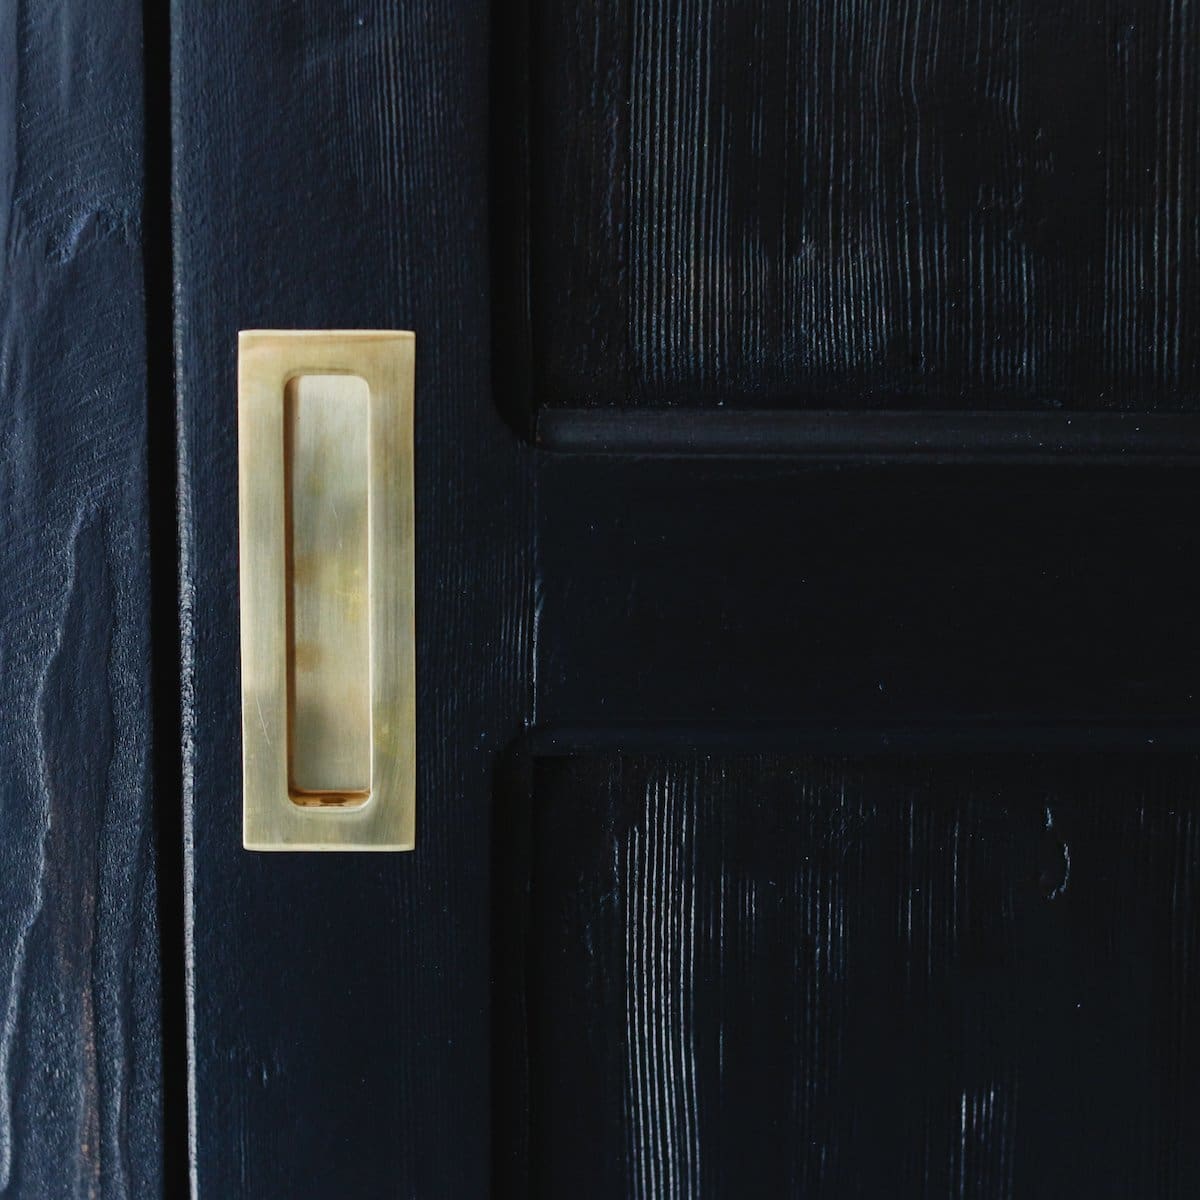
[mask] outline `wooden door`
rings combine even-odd
[[[1183,6],[654,3],[269,6],[177,4],[175,145],[187,618],[196,1161],[201,1194],[481,1196],[1172,1196],[1197,1184],[1196,859],[1195,409],[1199,398],[1195,15]],[[418,849],[407,857],[256,856],[238,850],[232,376],[237,327],[403,326],[417,331],[419,787]]]
[[[1195,502],[1200,441],[1200,11],[1185,1],[742,1],[188,0],[96,10],[73,2],[17,6],[0,25],[0,226],[5,247],[0,351],[4,737],[0,855],[0,1194],[203,1197],[1183,1197],[1200,1187],[1198,659]],[[239,328],[404,328],[416,331],[418,838],[411,854],[257,854],[241,849],[235,371]]]

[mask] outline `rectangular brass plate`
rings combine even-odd
[[[256,850],[400,850],[413,848],[415,825],[415,672],[413,458],[412,438],[414,335],[406,332],[348,331],[246,331],[239,335],[239,492],[244,846]]]

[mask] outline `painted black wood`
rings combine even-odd
[[[884,4],[521,4],[489,16],[483,0],[329,4],[174,0],[172,51],[193,1186],[200,1196],[449,1195],[1185,1195],[1196,1189],[1193,881],[1196,693],[1193,431],[1200,373],[1195,325],[1195,14],[1185,5],[961,7],[904,0]],[[243,327],[408,327],[417,330],[419,843],[413,856],[252,855],[240,850],[234,398],[235,332]],[[542,449],[519,448],[497,412]]]
[[[505,860],[517,898],[497,928],[505,952],[522,960],[528,989],[507,1033],[525,1052],[531,1157],[503,1165],[515,1194],[542,1196],[749,1196],[1162,1197],[1190,1194],[1200,1171],[1194,1128],[1200,1116],[1195,974],[1185,968],[1200,947],[1194,896],[1200,860],[1196,756],[1054,754],[833,756],[696,752],[543,756],[530,763],[523,851]]]
[[[173,10],[175,240],[181,424],[186,814],[190,879],[189,938],[194,1182],[200,1197],[483,1196],[490,1189],[489,876],[492,757],[525,716],[530,602],[530,481],[516,440],[500,421],[490,395],[488,360],[488,27],[482,0],[346,5],[176,0]],[[417,332],[416,435],[419,768],[417,850],[410,855],[253,854],[240,849],[235,388],[236,331],[244,327],[407,328]]]
[[[0,999],[0,1195],[15,1197],[143,1198],[163,1193],[163,1142],[155,821],[152,806],[153,725],[175,739],[173,713],[152,713],[144,264],[149,233],[144,219],[141,6],[126,0],[100,6],[71,1],[5,5],[0,14],[0,533]]]
[[[598,408],[544,408],[538,415],[535,438],[540,449],[586,454],[765,457],[836,464],[915,463],[925,464],[1005,462],[1025,465],[1081,462],[1089,465],[1134,464],[1195,464],[1200,458],[1200,417],[1190,414],[1023,412],[1016,413],[870,412],[720,409]]]
[[[527,169],[505,177],[514,245],[532,238],[530,268],[507,277],[506,321],[525,320],[507,377],[530,405],[870,409],[1194,410],[1200,398],[1200,242],[1194,217],[1200,194],[1200,121],[1194,97],[1200,70],[1200,16],[1191,4],[1030,0],[1002,6],[914,0],[826,5],[807,0],[617,0],[593,6],[532,0],[523,54],[512,33],[499,103],[529,134],[507,143]]]
[[[539,725],[723,725],[940,724],[945,727],[1050,724],[1137,728],[1151,739],[1160,724],[1194,738],[1200,719],[1193,667],[1200,652],[1194,619],[1200,592],[1191,564],[1199,551],[1193,512],[1198,483],[1194,470],[1155,468],[908,467],[833,469],[749,460],[601,458],[550,455],[539,470],[539,607],[536,716]]]
[[[1192,913],[1197,726],[1192,668],[1194,470],[1133,467],[811,467],[753,457],[598,457],[572,452],[539,461],[535,733],[506,771],[495,859],[510,874],[496,885],[497,1112],[520,1096],[519,1116],[506,1112],[495,1180],[514,1194],[919,1196],[1186,1195],[1200,1178],[1191,1138],[1200,1110],[1186,1067],[1197,1055],[1189,968],[1198,948]]]

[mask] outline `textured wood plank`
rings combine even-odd
[[[529,313],[533,351],[512,381],[545,405],[651,405],[836,408],[1028,408],[1194,410],[1200,403],[1200,239],[1194,217],[1200,197],[1200,12],[1185,0],[946,2],[942,0],[755,0],[608,0],[600,5],[533,4],[531,100],[524,111],[519,86],[497,96],[512,122],[529,121],[529,198],[511,181],[517,229],[499,228],[501,241],[532,240],[530,283],[504,256],[513,311]]]
[[[152,819],[146,394],[143,235],[141,13],[138,3],[88,4],[7,4],[0,13],[0,545],[0,921],[0,1194],[16,1197],[150,1197],[161,1193],[163,1147],[154,823]]]
[[[194,1186],[202,1199],[486,1195],[489,1170],[489,845],[491,757],[519,725],[526,698],[528,483],[515,441],[496,416],[488,389],[487,28],[482,0],[360,4],[175,0],[174,13],[176,246],[183,485],[185,762],[189,851]],[[240,848],[235,467],[235,339],[237,328],[411,328],[417,335],[416,418],[418,782],[416,851],[404,855],[252,854]]]
[[[1200,938],[1194,903],[1200,832],[1195,757],[1039,755],[844,758],[689,754],[663,757],[611,755],[542,760],[535,766],[530,854],[512,868],[528,870],[527,1019],[511,1032],[528,1040],[532,1194],[543,1196],[803,1196],[1108,1197],[1190,1195],[1200,1183],[1200,1154],[1188,1132],[1200,1118],[1195,960]]]

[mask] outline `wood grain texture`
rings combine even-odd
[[[161,1193],[163,1145],[155,829],[152,810],[145,317],[143,298],[143,109],[139,5],[121,0],[106,6],[32,1],[0,11],[0,538],[0,714],[0,1196],[147,1198]]]
[[[542,1196],[945,1196],[983,1198],[1186,1196],[1200,1186],[1200,1157],[1189,1131],[1200,1117],[1195,961],[1200,935],[1194,903],[1200,831],[1194,756],[960,755],[847,757],[686,753],[664,756],[583,755],[536,762],[527,856],[511,868],[529,873],[524,957],[527,1016],[511,1033],[528,1044],[532,1157],[527,1194]]]
[[[526,315],[529,350],[508,381],[538,404],[926,409],[1195,410],[1200,402],[1200,107],[1200,11],[1185,1],[1024,0],[1016,4],[906,0],[828,4],[807,0],[607,0],[602,4],[533,3],[525,66],[512,66],[509,92],[498,97],[510,121],[528,123],[527,178],[497,176],[510,195],[512,219],[496,236],[516,248],[529,244],[529,271],[503,253],[512,312]]]
[[[485,1195],[489,1187],[489,963],[490,777],[494,754],[519,726],[527,704],[529,481],[514,438],[499,422],[488,390],[487,7],[479,0],[359,4],[174,0],[173,33],[176,262],[182,479],[185,760],[188,852],[194,1189],[201,1199]],[[236,331],[245,328],[405,328],[416,332],[418,837],[412,855],[252,854],[240,849],[235,398]]]

